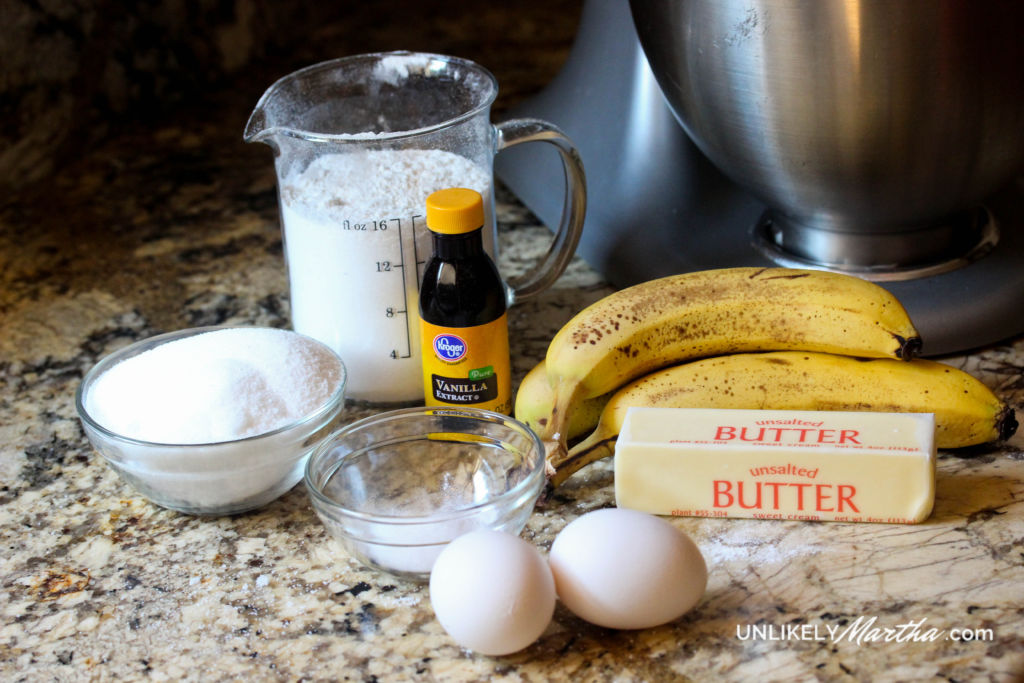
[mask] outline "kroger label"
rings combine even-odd
[[[466,355],[468,348],[466,342],[458,336],[453,334],[439,334],[434,339],[432,345],[436,355],[441,359],[448,362],[454,362],[462,359]]]

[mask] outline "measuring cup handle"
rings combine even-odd
[[[537,119],[513,119],[496,124],[497,136],[497,152],[523,142],[543,141],[554,145],[560,154],[564,169],[566,182],[562,213],[559,224],[547,253],[534,268],[508,288],[509,304],[531,298],[551,286],[564,271],[571,259],[580,239],[584,222],[586,202],[586,184],[584,170],[579,153],[569,138],[553,124]]]

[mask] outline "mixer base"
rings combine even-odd
[[[587,0],[578,35],[566,66],[546,89],[510,113],[510,117],[536,116],[558,124],[578,146],[587,172],[588,194],[587,218],[578,253],[613,285],[622,287],[665,275],[711,268],[775,264],[755,244],[751,234],[767,208],[723,176],[694,146],[665,104],[633,30],[628,4],[617,0]],[[991,344],[1024,332],[1024,177],[985,204],[999,224],[1000,240],[982,257],[944,272],[884,283],[906,306],[924,341],[925,355],[945,355]],[[557,225],[563,201],[552,189],[565,182],[557,155],[523,145],[501,152],[495,163],[496,175],[547,225]]]
[[[819,268],[852,274],[875,282],[907,280],[933,276],[963,267],[987,255],[998,243],[999,231],[996,219],[988,208],[979,206],[917,231],[881,234],[841,233],[790,223],[770,209],[766,211],[754,227],[752,237],[754,246],[769,259],[782,266],[802,268]],[[882,264],[877,262],[878,254],[884,254],[892,261]]]

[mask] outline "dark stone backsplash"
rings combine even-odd
[[[0,83],[0,116],[5,124],[0,129],[0,184],[17,187],[48,175],[60,160],[74,155],[108,134],[126,115],[144,119],[158,107],[179,102],[188,92],[207,87],[249,62],[271,33],[266,26],[273,3],[252,0],[162,0],[148,3],[60,0],[38,2],[31,0],[6,0],[0,22],[0,61],[3,65],[3,79]]]
[[[117,134],[123,126],[141,125],[221,89],[241,90],[240,99],[253,102],[274,79],[302,66],[338,56],[378,50],[410,49],[458,54],[484,63],[520,64],[497,76],[516,83],[514,69],[539,71],[553,77],[566,53],[581,0],[557,0],[459,5],[438,0],[367,2],[344,0],[334,2],[253,0],[154,0],[136,3],[121,0],[5,0],[0,4],[0,190],[17,189],[48,177],[64,163],[82,155],[103,138]],[[505,89],[496,107],[522,94]],[[555,13],[561,21],[548,20]]]

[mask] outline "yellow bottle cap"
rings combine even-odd
[[[434,232],[453,235],[471,232],[484,226],[484,213],[482,196],[479,192],[465,188],[449,188],[434,192],[426,199],[426,219],[427,227]]]

